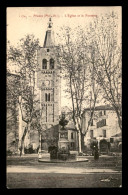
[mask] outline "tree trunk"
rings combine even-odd
[[[122,132],[122,122],[121,117],[118,111],[116,111],[117,114],[119,127]]]
[[[78,136],[78,142],[79,146],[78,144],[79,151],[78,149],[79,153],[81,153],[81,133],[79,129]]]
[[[20,156],[22,156],[24,147],[24,143],[25,137],[27,133],[28,129],[28,123],[24,130],[24,132],[22,136],[21,141],[20,152]]]
[[[112,106],[114,109],[117,115],[119,127],[122,133],[122,121],[121,116],[119,110],[115,105],[116,104],[113,105],[112,103]]]
[[[41,150],[41,133],[39,133],[39,153]]]
[[[84,152],[84,135],[85,134],[81,133],[81,151]]]
[[[27,134],[27,146],[29,146],[30,142],[30,127],[31,125],[29,121],[28,126],[28,130],[26,134]]]

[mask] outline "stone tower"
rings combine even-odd
[[[56,51],[57,53],[56,48],[54,40],[54,33],[52,27],[53,24],[50,17],[48,24],[48,26],[45,37],[43,47],[40,47],[40,48],[37,53],[38,64],[37,79],[37,86],[39,90],[40,96],[40,108],[42,112],[41,120],[41,124],[46,124],[49,129],[51,125],[52,126],[57,125],[59,122],[60,108],[60,99],[61,99],[60,95],[61,90],[60,89],[60,72],[59,65],[57,62]]]

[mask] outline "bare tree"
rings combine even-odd
[[[89,128],[89,125],[85,132],[82,132],[82,114],[85,107],[89,102],[90,104],[90,109],[91,113],[90,118],[90,123],[92,119],[98,95],[98,91],[95,86],[94,79],[94,75],[92,69],[94,69],[88,62],[87,50],[87,46],[85,42],[85,35],[83,30],[79,26],[74,32],[71,28],[67,27],[63,27],[61,33],[60,37],[61,39],[62,45],[59,45],[58,50],[59,64],[61,64],[62,76],[67,82],[67,86],[66,93],[67,91],[70,95],[70,96],[72,103],[73,121],[76,129],[78,133],[79,147],[79,152],[83,151],[82,150],[81,146],[82,144],[82,140],[84,137]]]
[[[121,43],[121,39],[118,26],[119,20],[118,21],[118,16],[116,13],[112,12],[96,19],[93,23],[90,23],[90,27],[87,29],[86,42],[89,48],[90,45],[90,54],[94,54],[92,55],[88,55],[88,62],[93,63],[94,61],[94,74],[96,83],[97,83],[102,91],[102,96],[104,100],[105,103],[110,103],[114,109],[117,115],[120,129],[122,129],[122,90],[121,92],[122,79],[121,75],[122,73],[121,69],[122,63]]]
[[[20,43],[17,47],[17,48],[10,46],[8,53],[8,61],[16,64],[17,65],[19,70],[18,69],[17,73],[20,77],[20,84],[18,89],[16,93],[17,93],[18,97],[18,101],[19,109],[21,113],[22,120],[25,124],[25,125],[21,139],[20,148],[20,155],[22,155],[22,153],[24,146],[24,142],[27,131],[29,134],[30,128],[30,127],[34,112],[35,112],[34,107],[34,103],[38,101],[36,100],[35,79],[35,73],[37,65],[37,58],[36,53],[39,46],[39,41],[35,39],[33,35],[27,35],[26,37],[20,40]],[[11,92],[14,93],[14,91]]]

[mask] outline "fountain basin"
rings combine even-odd
[[[84,162],[88,162],[89,160],[87,158],[83,157],[82,158],[78,156],[78,157],[75,158],[77,159],[71,159],[63,160],[57,159],[43,158],[39,158],[38,160],[39,162],[48,163],[71,163]]]

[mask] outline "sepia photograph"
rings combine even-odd
[[[65,7],[7,7],[6,10],[6,114],[6,185],[7,189],[54,188],[122,188],[122,6],[97,6]]]

